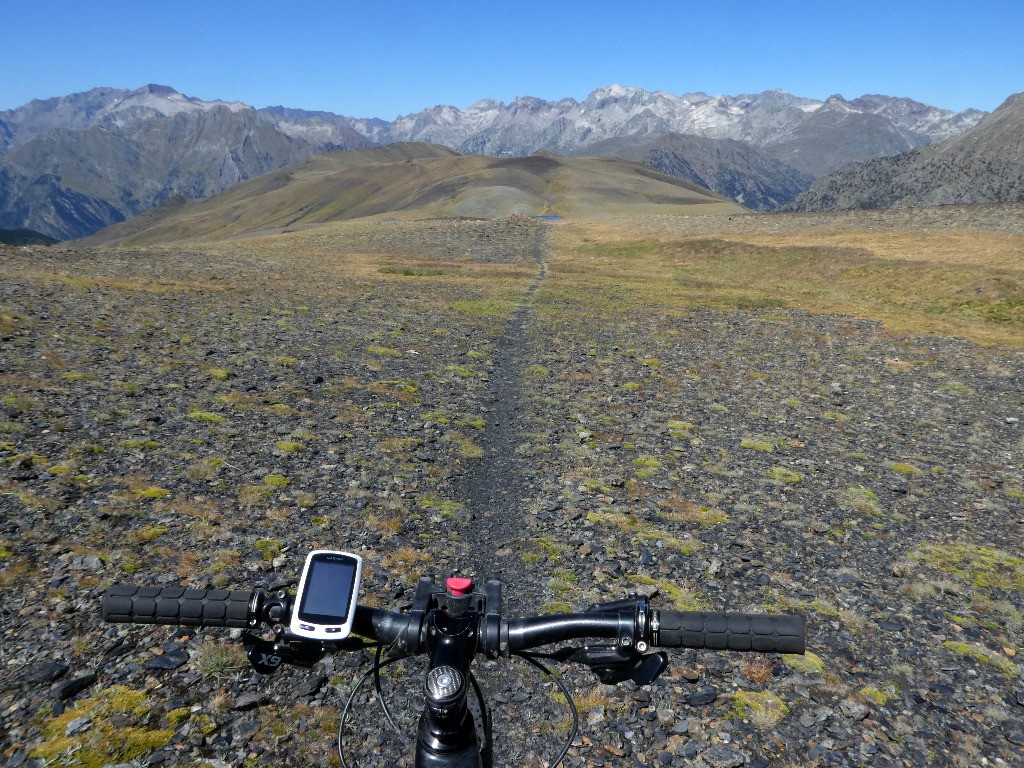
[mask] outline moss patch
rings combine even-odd
[[[898,687],[893,683],[886,683],[884,687],[866,686],[860,690],[860,694],[864,699],[873,703],[878,706],[882,706],[895,697],[898,692]]]
[[[783,438],[768,436],[745,437],[740,444],[742,448],[765,452],[771,452],[786,447],[787,441]]]
[[[227,421],[226,417],[216,413],[205,411],[195,411],[187,414],[187,418],[213,424],[220,424]]]
[[[978,661],[995,667],[1010,679],[1018,675],[1018,670],[1015,664],[995,652],[976,644],[953,641],[945,641],[943,646],[957,655],[970,657]]]
[[[970,544],[958,543],[925,545],[910,554],[911,559],[924,563],[982,589],[999,589],[1024,590],[1024,559],[992,547]]]
[[[783,663],[789,667],[805,674],[823,674],[825,669],[825,664],[819,656],[807,650],[803,655],[787,655],[783,656]]]
[[[678,582],[659,579],[642,574],[631,574],[624,577],[631,583],[645,587],[653,587],[656,594],[664,595],[671,604],[671,608],[677,610],[710,610],[710,604],[702,595],[683,586]]]
[[[861,485],[852,485],[847,488],[841,496],[840,500],[843,505],[861,514],[875,517],[884,515],[884,510],[875,493]]]
[[[278,540],[268,539],[259,539],[252,544],[256,550],[259,551],[263,559],[269,562],[274,560],[283,550],[284,546],[284,542]]]
[[[140,724],[152,708],[144,692],[121,686],[113,686],[75,704],[61,715],[42,724],[42,731],[46,740],[32,751],[31,756],[62,765],[72,764],[86,768],[99,768],[106,765],[127,763],[144,754],[168,744],[175,733],[169,729],[147,729]],[[77,720],[82,730],[67,734]],[[60,762],[66,755],[73,755],[74,762]]]
[[[915,466],[907,463],[895,462],[889,465],[890,470],[899,474],[921,474],[922,470]]]
[[[750,721],[757,729],[766,729],[774,727],[789,713],[789,709],[785,702],[775,694],[767,691],[759,692],[739,691],[733,695],[732,707],[730,715],[732,719]]]
[[[802,473],[791,470],[781,466],[776,466],[768,469],[768,476],[772,479],[784,483],[795,483],[801,481],[803,477]]]

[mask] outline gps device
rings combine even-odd
[[[331,641],[347,638],[351,631],[361,578],[362,560],[358,555],[341,551],[317,550],[309,553],[299,582],[296,602],[289,628],[293,634],[310,639]]]

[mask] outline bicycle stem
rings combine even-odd
[[[415,768],[475,768],[480,765],[480,747],[478,734],[467,704],[470,670],[470,665],[477,650],[481,617],[473,608],[457,614],[435,609],[427,615],[427,644],[430,655],[430,665],[424,680],[425,707],[419,721]]]

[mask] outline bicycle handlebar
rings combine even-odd
[[[776,615],[733,613],[714,613],[661,610],[658,617],[658,626],[655,631],[654,644],[663,647],[705,648],[715,650],[791,653],[803,653],[805,649],[805,630],[803,617],[799,615]]]
[[[803,653],[805,649],[804,618],[798,615],[771,615],[660,610],[652,610],[647,626],[637,627],[636,639],[657,647],[788,653]],[[266,618],[260,615],[264,592],[193,589],[178,586],[154,587],[115,585],[105,592],[102,604],[102,618],[109,622],[238,628],[252,628]],[[479,648],[500,647],[503,655],[564,641],[588,638],[612,639],[616,644],[624,637],[628,641],[634,637],[634,615],[627,611],[619,612],[562,614],[500,620],[500,643],[482,642]],[[358,606],[353,624],[354,633],[410,653],[420,653],[420,627],[412,627],[412,615]]]
[[[249,627],[256,592],[196,589],[178,586],[160,587],[148,587],[122,584],[113,586],[105,592],[102,604],[103,621],[139,624],[159,624],[212,627],[243,628]]]

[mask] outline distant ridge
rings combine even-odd
[[[713,190],[753,210],[768,211],[777,208],[807,188],[812,178],[751,145],[732,139],[714,139],[692,135],[670,133],[608,139],[589,146],[582,152],[599,156],[618,157],[646,164],[664,173],[690,181],[699,186]]]
[[[273,234],[340,221],[373,216],[491,218],[549,215],[577,218],[627,213],[742,213],[740,206],[697,185],[658,172],[645,165],[612,158],[565,158],[543,153],[523,158],[500,158],[477,155],[458,155],[449,149],[426,143],[400,143],[381,148],[331,153],[310,157],[301,163],[237,185],[213,197],[194,201],[172,200],[141,218],[118,224],[79,242],[84,245],[114,244],[134,246],[200,240],[211,241]]]
[[[789,203],[785,210],[802,211],[838,210],[1001,202],[1024,202],[1024,92],[1012,96],[971,131],[937,145],[898,155],[846,166],[815,182],[810,189]]]
[[[56,239],[35,231],[23,228],[14,230],[6,229],[0,229],[0,243],[11,245],[50,245],[60,242]]]

